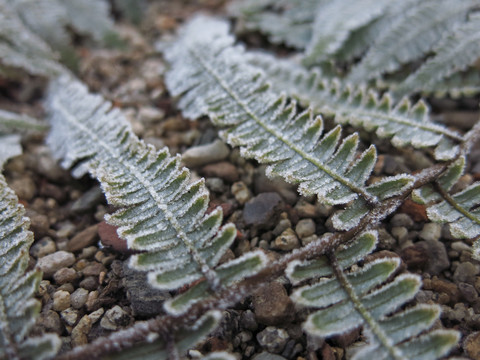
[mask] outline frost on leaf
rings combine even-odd
[[[384,358],[408,359],[419,358],[433,359],[446,355],[458,341],[460,335],[454,331],[440,330],[428,331],[441,314],[438,306],[422,304],[401,311],[397,310],[413,298],[419,290],[421,282],[418,276],[409,274],[396,275],[401,262],[399,258],[386,257],[375,259],[358,268],[355,264],[373,250],[373,245],[376,239],[376,233],[368,232],[360,235],[348,246],[342,250],[337,250],[335,264],[327,258],[303,263],[292,264],[287,272],[288,277],[295,281],[308,279],[308,274],[322,277],[312,284],[297,288],[290,297],[299,305],[318,308],[309,316],[303,326],[307,333],[321,337],[328,337],[344,333],[352,329],[363,327],[368,344],[358,349],[353,358],[357,359]],[[416,336],[425,331],[421,337]],[[315,268],[319,273],[315,275]]]
[[[19,205],[15,194],[8,187],[4,177],[0,174],[0,358],[44,359],[54,356],[60,346],[60,339],[54,334],[31,337],[29,333],[40,310],[41,305],[34,295],[42,276],[40,272],[35,270],[26,273],[29,257],[29,249],[33,241],[33,235],[28,229],[28,219],[24,216],[25,212],[23,206]]]
[[[313,117],[311,109],[298,114],[295,103],[288,103],[284,96],[271,91],[263,73],[247,63],[244,48],[233,46],[234,38],[228,34],[228,24],[222,21],[204,17],[198,17],[184,27],[179,38],[164,54],[172,66],[166,77],[167,86],[173,95],[181,95],[179,106],[186,117],[195,118],[208,114],[214,124],[223,128],[221,135],[233,146],[239,146],[242,155],[268,164],[267,175],[280,175],[289,182],[298,184],[299,192],[305,195],[316,194],[321,201],[331,204],[360,203],[361,211],[356,211],[357,217],[349,219],[347,227],[358,222],[365,213],[367,204],[373,205],[386,198],[393,196],[410,184],[412,178],[406,175],[387,179],[382,184],[366,185],[376,159],[376,149],[372,146],[362,153],[358,153],[358,133],[342,139],[340,126],[323,135],[323,120],[319,117]]]
[[[119,209],[106,217],[107,222],[117,227],[119,236],[127,240],[128,247],[142,252],[130,258],[130,265],[139,270],[148,271],[151,285],[161,289],[176,289],[206,277],[208,285],[205,291],[196,293],[197,298],[212,294],[206,290],[218,290],[223,286],[222,275],[215,268],[223,254],[231,245],[236,235],[234,224],[221,225],[223,216],[220,207],[206,215],[209,196],[203,180],[192,181],[188,169],[181,167],[179,156],[171,157],[167,148],[157,151],[151,145],[147,145],[133,134],[128,123],[119,110],[114,108],[100,96],[89,94],[84,84],[64,76],[50,86],[47,107],[51,130],[47,140],[55,156],[63,161],[62,166],[69,167],[76,163],[75,174],[83,174],[87,169],[98,178],[110,204]],[[234,259],[243,276],[253,275],[265,265],[265,257],[259,254],[249,254],[255,258],[254,264],[244,265],[252,259],[245,257]],[[189,304],[195,303],[196,298],[189,298]]]

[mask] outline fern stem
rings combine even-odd
[[[212,291],[217,291],[221,289],[220,280],[214,270],[210,268],[206,262],[199,256],[193,243],[188,237],[172,212],[168,208],[165,201],[146,178],[141,171],[139,171],[127,161],[111,146],[90,129],[82,124],[73,117],[68,110],[64,108],[60,101],[54,99],[54,106],[63,114],[63,118],[70,123],[72,127],[79,129],[79,133],[90,134],[93,142],[118,163],[128,169],[128,173],[133,175],[142,186],[147,189],[148,193],[161,211],[165,214],[165,217],[170,223],[175,230],[177,235],[183,242],[187,248],[190,255],[206,278]]]
[[[377,197],[371,194],[363,188],[356,185],[336,173],[328,167],[324,165],[314,157],[310,155],[284,136],[274,128],[265,124],[235,92],[221,77],[213,68],[209,66],[197,52],[189,46],[189,51],[202,67],[223,89],[243,110],[248,116],[252,119],[263,129],[272,136],[280,140],[289,148],[298,154],[304,159],[308,161],[337,181],[344,185],[359,195],[363,197],[368,204],[374,206],[379,204]]]
[[[480,219],[466,209],[461,206],[443,187],[441,187],[439,183],[435,181],[433,185],[435,189],[455,210],[459,212],[466,217],[476,223],[480,225]]]
[[[341,267],[339,266],[338,261],[333,251],[330,251],[327,255],[335,276],[343,288],[354,305],[354,306],[357,311],[365,321],[369,329],[382,345],[386,349],[393,359],[400,360],[406,360],[401,351],[392,344],[389,338],[385,334],[378,323],[373,317],[366,307],[363,304],[345,275]]]

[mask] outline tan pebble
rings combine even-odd
[[[293,229],[289,228],[284,231],[281,235],[276,238],[273,245],[274,248],[285,251],[293,250],[293,249],[298,247],[299,245],[299,241]]]
[[[84,315],[80,320],[77,325],[73,328],[71,336],[72,342],[72,346],[76,346],[85,345],[88,341],[87,336],[86,336],[91,329],[92,323],[88,315]]]
[[[62,290],[58,291],[56,291],[53,296],[53,310],[57,311],[62,311],[70,307],[70,293],[66,291]]]

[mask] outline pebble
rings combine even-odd
[[[410,228],[412,227],[414,223],[412,219],[408,214],[403,213],[399,213],[394,215],[390,221],[390,224],[394,227],[403,227]]]
[[[304,246],[310,243],[319,239],[320,238],[316,235],[310,235],[312,236],[308,236],[301,239],[301,244]]]
[[[95,243],[97,239],[98,229],[98,225],[94,225],[87,228],[75,235],[72,239],[68,241],[67,246],[67,250],[71,252],[75,252],[83,249]]]
[[[143,122],[148,123],[153,123],[163,119],[165,115],[165,113],[160,109],[153,107],[147,106],[145,106],[140,108],[137,115],[139,119]]]
[[[456,241],[451,244],[452,251],[453,250],[454,250],[458,252],[465,251],[471,251],[471,248],[466,244],[462,241]]]
[[[377,244],[378,249],[390,249],[395,245],[396,241],[390,234],[388,231],[382,228],[379,228],[378,231],[378,246]]]
[[[218,162],[227,158],[230,152],[230,151],[226,144],[218,139],[213,142],[209,144],[201,145],[190,148],[182,154],[182,160],[186,167],[196,167]]]
[[[268,192],[266,193],[262,193],[253,198],[245,204],[243,214],[243,220],[247,226],[254,225],[263,228],[271,228],[275,220],[275,213],[277,208],[279,208],[282,203],[282,198],[276,193]]]
[[[440,294],[445,293],[448,297],[446,303],[454,304],[458,302],[460,298],[460,293],[457,285],[453,283],[443,279],[433,278],[432,280],[424,279],[423,286],[425,290],[432,290]]]
[[[31,212],[27,210],[27,215],[30,219],[30,230],[35,233],[35,238],[41,238],[47,235],[49,231],[50,223],[49,224],[49,219],[46,215],[35,213],[37,212]]]
[[[471,359],[476,360],[480,360],[480,331],[479,333],[478,331],[471,334],[465,339],[464,344],[463,346],[466,353]]]
[[[97,310],[97,301],[99,294],[97,290],[96,290],[89,292],[88,295],[85,305],[88,311],[92,311]]]
[[[442,230],[442,226],[441,224],[433,223],[425,223],[419,235],[419,236],[422,240],[431,241],[438,241],[441,237]]]
[[[426,241],[420,241],[416,243],[416,246],[420,246],[424,248],[427,254],[428,258],[427,267],[426,265],[425,271],[432,275],[437,275],[446,270],[450,267],[450,263],[446,249],[445,245],[443,242],[435,240],[430,240]]]
[[[101,327],[107,330],[116,330],[120,327],[124,326],[128,324],[130,319],[128,313],[119,306],[115,305],[114,307],[106,311],[100,322]]]
[[[63,284],[72,282],[77,279],[77,273],[74,269],[70,268],[62,268],[58,270],[53,274],[53,278],[57,284],[61,285]]]
[[[276,281],[274,281],[264,286],[255,293],[252,300],[256,321],[265,325],[275,325],[289,321],[294,317],[293,304],[286,291],[286,290],[282,284]]]
[[[423,222],[428,221],[428,218],[426,213],[426,209],[425,205],[415,203],[413,200],[408,199],[406,200],[405,200],[400,209],[400,211],[407,214],[411,217],[414,222]]]
[[[60,181],[66,178],[67,174],[57,163],[52,156],[49,147],[44,145],[42,145],[31,149],[31,152],[27,158],[28,166],[37,173],[43,175],[48,179],[55,183]]]
[[[306,201],[305,198],[300,198],[300,200],[295,204],[294,208],[296,211],[299,217],[304,218],[314,218],[318,217],[318,207]]]
[[[30,255],[31,255],[36,258],[41,258],[53,253],[57,250],[55,242],[49,237],[45,237],[40,240],[34,243],[32,247],[30,249]]]
[[[79,286],[88,290],[92,291],[96,289],[98,289],[97,288],[99,284],[98,280],[98,276],[88,276],[82,280],[79,284]]]
[[[426,251],[425,247],[416,244],[403,248],[400,254],[402,259],[407,266],[409,270],[415,270],[419,269],[423,270],[427,266],[428,258],[427,249]]]
[[[19,199],[23,200],[28,202],[28,201],[32,200],[36,193],[36,185],[34,181],[29,176],[25,176],[14,180],[9,183],[9,187],[14,191]]]
[[[209,190],[213,192],[220,193],[224,192],[225,188],[225,185],[222,179],[214,177],[210,177],[205,180],[205,184]]]
[[[274,242],[272,247],[283,251],[289,251],[299,247],[299,241],[293,229],[289,228],[284,231],[281,235],[276,238]]]
[[[252,198],[252,195],[249,189],[245,183],[240,181],[241,182],[236,182],[232,184],[231,189],[231,191],[237,201],[240,205],[243,205]]]
[[[475,277],[479,272],[476,266],[469,262],[465,262],[459,264],[454,273],[453,277],[456,282],[463,282],[468,283],[473,285],[475,282]]]
[[[474,303],[478,298],[478,294],[474,286],[470,284],[462,282],[458,284],[458,288],[464,300],[468,302],[469,303]]]
[[[48,310],[47,312],[42,312],[39,320],[39,324],[47,331],[45,332],[53,332],[59,334],[62,332],[62,326],[61,322],[60,317],[57,312],[56,312],[52,310]]]
[[[71,211],[76,214],[81,214],[89,211],[95,209],[96,206],[104,200],[104,195],[102,190],[99,186],[95,186],[90,189],[86,192],[82,194],[80,198],[79,198],[73,203],[71,207]]]
[[[53,310],[60,312],[70,307],[70,293],[66,291],[62,290],[58,291],[56,291],[53,295]]]
[[[402,227],[393,227],[391,230],[391,232],[392,236],[396,239],[400,247],[403,248],[403,246],[408,239],[408,230],[406,227],[400,226]]]
[[[279,194],[283,198],[285,202],[291,205],[295,204],[298,199],[298,195],[294,187],[286,182],[282,178],[278,176],[270,178],[266,176],[265,169],[266,171],[266,166],[261,166],[255,169],[253,182],[254,188],[254,192],[258,194],[266,192],[274,192]]]
[[[282,356],[274,354],[269,353],[269,352],[264,351],[252,357],[252,360],[288,360]]]
[[[313,235],[315,232],[315,224],[313,220],[311,219],[301,219],[297,224],[295,228],[295,232],[297,233],[298,237],[302,239],[309,236]]]
[[[226,161],[222,161],[216,163],[207,165],[202,168],[200,172],[203,176],[208,177],[217,177],[231,183],[239,180],[239,174],[237,168],[232,164]]]
[[[44,277],[49,277],[53,275],[56,271],[62,268],[72,266],[75,262],[75,257],[72,253],[64,251],[58,251],[48,255],[39,259],[37,263],[37,267],[44,273]]]
[[[103,264],[97,262],[93,262],[85,267],[82,271],[83,275],[86,276],[97,276],[102,272],[107,272],[107,270]]]
[[[88,343],[87,334],[90,332],[92,324],[91,320],[88,315],[84,315],[73,329],[71,335],[72,345],[73,347],[87,344]]]
[[[75,324],[78,318],[78,311],[69,307],[61,312],[61,317],[67,325],[72,326]]]
[[[78,309],[82,308],[85,304],[87,300],[89,294],[88,290],[87,290],[83,288],[77,288],[70,296],[71,305],[74,309]]]
[[[104,308],[100,308],[95,311],[92,312],[88,315],[92,323],[93,324],[97,322],[101,317],[104,313]]]
[[[269,326],[262,331],[258,333],[256,337],[259,344],[265,349],[269,352],[274,354],[281,353],[285,346],[289,337],[287,332],[283,329],[277,328]]]
[[[243,312],[242,313],[240,317],[240,326],[245,329],[252,331],[253,331],[257,330],[258,326],[257,322],[256,321],[255,315],[251,310],[247,310]]]
[[[127,253],[129,250],[127,245],[127,241],[119,237],[117,233],[117,228],[114,226],[109,224],[104,221],[98,224],[98,232],[101,242],[105,246],[110,246],[117,251],[124,253]]]
[[[292,227],[292,223],[291,222],[288,218],[283,218],[285,219],[281,219],[272,231],[272,233],[274,236],[278,236],[287,229]]]

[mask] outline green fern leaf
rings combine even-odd
[[[349,124],[362,127],[369,131],[376,130],[376,134],[380,137],[390,137],[393,145],[399,147],[411,145],[417,148],[436,146],[435,157],[439,160],[448,160],[457,155],[459,150],[455,143],[463,140],[460,135],[440,125],[434,123],[429,120],[429,109],[422,100],[413,106],[406,98],[393,108],[391,96],[387,94],[380,99],[373,90],[368,91],[361,86],[347,85],[340,81],[324,79],[320,71],[314,70],[308,71],[288,60],[278,60],[268,54],[250,53],[248,57],[250,63],[263,70],[275,90],[287,89],[289,95],[295,97],[305,106],[311,106],[315,111],[328,116],[334,116],[336,122]]]
[[[222,276],[214,268],[237,234],[233,224],[228,224],[220,228],[223,213],[219,207],[207,215],[208,193],[203,179],[192,183],[188,169],[180,167],[180,156],[171,157],[166,148],[157,152],[153,147],[142,142],[134,135],[123,115],[100,96],[91,95],[82,84],[65,76],[52,84],[47,102],[51,131],[47,141],[56,157],[63,159],[63,166],[68,167],[80,161],[73,174],[83,174],[87,168],[99,179],[109,202],[119,210],[105,218],[109,223],[118,227],[117,233],[128,242],[128,248],[145,251],[130,258],[130,266],[140,270],[149,271],[149,280],[153,286],[163,289],[176,289],[205,277],[208,281],[208,289],[217,290],[222,286]],[[256,273],[266,262],[266,256],[260,252],[256,252],[234,260],[238,270],[244,277]],[[196,300],[189,299],[189,304]],[[201,291],[199,297],[205,296]]]
[[[0,133],[0,171],[4,164],[9,159],[22,154],[21,138],[19,134],[1,135]]]
[[[179,356],[183,356],[190,349],[201,341],[218,326],[222,316],[221,311],[213,310],[208,312],[199,319],[191,326],[179,329],[171,336],[174,343],[175,350]],[[171,359],[171,348],[168,348],[167,343],[162,339],[157,339],[145,344],[139,344],[105,359],[126,360],[136,359],[149,360],[166,360]],[[218,359],[233,360],[224,353],[217,353],[218,357],[213,357],[216,353],[211,353],[212,359]],[[158,337],[154,332],[152,335]]]
[[[209,115],[214,124],[226,128],[221,134],[231,145],[240,146],[241,155],[269,164],[266,175],[280,175],[288,181],[299,184],[299,191],[304,195],[316,194],[320,200],[330,204],[346,204],[356,199],[360,201],[359,207],[363,210],[362,217],[368,210],[367,204],[376,204],[387,197],[393,196],[410,184],[412,178],[406,175],[386,179],[382,184],[365,185],[376,160],[376,149],[372,146],[355,158],[358,142],[358,134],[354,134],[340,141],[341,128],[337,127],[323,136],[323,123],[320,117],[313,118],[310,110],[297,114],[295,103],[287,104],[284,97],[270,91],[262,73],[248,65],[244,59],[243,48],[231,46],[234,40],[228,33],[228,25],[223,21],[198,17],[185,27],[179,40],[167,50],[165,56],[172,66],[165,79],[171,94],[182,95],[179,105],[186,117],[197,118],[205,114]],[[361,216],[350,220],[349,225],[360,220]]]
[[[322,2],[316,11],[316,15],[312,30],[313,32],[312,39],[306,50],[305,60],[305,64],[309,66],[320,63],[327,59],[340,49],[353,31],[369,24],[374,21],[382,15],[387,7],[391,4],[390,0],[337,0]]]
[[[434,222],[445,223],[449,224],[451,234],[457,238],[475,238],[480,236],[480,182],[476,182],[465,189],[450,196],[449,192],[454,185],[463,173],[465,166],[465,157],[460,157],[457,161],[450,165],[446,172],[437,180],[437,187],[428,185],[414,191],[411,197],[417,202],[428,205],[427,210],[427,215],[430,220]],[[474,257],[480,258],[478,239],[474,247]]]
[[[354,66],[348,78],[351,82],[357,83],[366,81],[379,76],[383,73],[390,73],[396,71],[401,65],[420,58],[429,51],[440,39],[443,35],[464,20],[469,9],[474,5],[475,1],[465,1],[454,2],[447,0],[433,1],[428,0],[419,2],[397,19],[378,39],[358,64]]]
[[[28,263],[28,257],[29,248],[33,241],[33,235],[28,229],[28,221],[24,216],[25,212],[23,206],[19,205],[15,194],[8,187],[4,177],[0,174],[0,358],[23,359],[44,359],[54,356],[60,346],[60,340],[55,334],[49,334],[39,337],[27,337],[31,328],[40,309],[40,304],[33,296],[43,275],[38,271],[32,271],[25,273]]]
[[[363,326],[369,344],[359,349],[352,359],[370,359],[374,356],[380,359],[436,359],[446,354],[458,342],[459,334],[454,331],[439,330],[427,332],[421,337],[416,336],[428,330],[439,317],[440,307],[431,305],[418,305],[406,310],[394,313],[402,305],[413,298],[420,288],[420,280],[416,275],[404,274],[393,277],[400,264],[400,258],[380,258],[367,263],[362,267],[351,268],[350,272],[344,273],[345,269],[355,263],[373,249],[371,241],[376,239],[376,234],[371,232],[362,234],[348,247],[338,251],[337,271],[325,260],[319,269],[326,269],[330,267],[329,271],[321,270],[322,279],[314,284],[301,287],[295,290],[291,297],[298,305],[320,308],[308,317],[304,325],[305,331],[316,336],[327,337],[342,333]],[[300,277],[305,279],[306,269],[313,270],[313,264],[319,260],[315,260],[308,263],[297,263],[290,265],[286,275],[296,283]],[[360,256],[350,249],[361,249]],[[327,279],[322,276],[332,276]]]
[[[49,77],[57,75],[64,71],[61,65],[57,62],[57,58],[49,46],[40,38],[26,27],[15,12],[5,0],[0,0],[0,37],[3,41],[0,41],[0,74],[8,77],[15,75],[15,70],[21,69],[31,74]]]
[[[398,94],[406,94],[434,88],[437,83],[441,83],[441,80],[467,68],[480,58],[480,46],[478,46],[478,40],[480,37],[480,16],[476,15],[471,15],[470,20],[460,25],[452,32],[445,35],[438,43],[432,51],[436,54],[429,59],[415,72],[408,77],[395,91]]]

